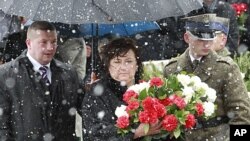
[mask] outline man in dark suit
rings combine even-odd
[[[80,100],[81,94],[80,86],[77,71],[70,66],[53,59],[57,48],[57,35],[55,27],[51,23],[44,21],[34,21],[28,29],[26,42],[27,50],[14,60],[0,66],[0,108],[1,112],[0,117],[0,140],[5,140],[26,141],[37,140],[72,141],[76,140],[75,131],[75,115],[78,108],[78,100]]]
[[[201,141],[208,140],[206,141],[218,140],[229,141],[229,125],[250,124],[250,100],[248,96],[246,88],[239,69],[236,63],[229,57],[223,57],[218,55],[211,49],[214,43],[214,39],[216,35],[214,31],[217,24],[211,20],[217,16],[214,14],[205,14],[203,15],[199,15],[186,18],[186,26],[185,24],[186,31],[184,34],[184,40],[189,46],[185,52],[177,58],[171,59],[164,69],[164,76],[168,77],[167,76],[173,73],[178,73],[182,71],[186,71],[188,73],[192,73],[200,77],[202,81],[208,84],[212,88],[216,90],[217,99],[216,99],[215,103],[217,106],[216,117],[212,118],[207,121],[202,120],[198,120],[197,127],[189,132],[185,133],[185,140],[190,141]],[[196,62],[199,61],[198,65],[194,66],[192,62]]]

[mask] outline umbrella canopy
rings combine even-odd
[[[195,9],[198,9],[202,7],[202,0],[0,0],[0,8],[6,13],[25,17],[25,18],[36,21],[39,20],[44,20],[52,22],[58,22],[70,24],[96,23],[99,24],[110,24],[127,22],[134,21],[153,21],[168,17],[184,15]],[[95,36],[93,44],[97,44],[98,36]],[[93,52],[96,52],[97,45],[93,45]],[[98,31],[98,28],[95,29]]]
[[[26,17],[27,19],[36,20],[44,20],[54,22],[59,22],[72,24],[93,23],[117,23],[131,21],[153,21],[167,17],[184,15],[191,11],[202,7],[202,0],[2,0],[0,3],[0,7],[4,12],[8,14],[12,14]]]
[[[6,14],[1,10],[0,11],[0,40],[1,42],[3,38],[7,36],[12,33],[17,32],[21,30],[21,24],[17,16],[10,15]]]
[[[94,23],[88,24],[84,24],[80,25],[80,29],[82,33],[83,36],[96,36],[96,30],[98,30],[98,36],[102,36],[106,34],[115,34],[121,36],[127,36],[135,34],[141,32],[151,30],[160,29],[159,24],[158,26],[157,22],[145,21],[140,21],[136,22],[130,22],[114,24],[92,24]]]

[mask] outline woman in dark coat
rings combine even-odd
[[[119,38],[110,42],[102,52],[104,56],[103,59],[105,70],[107,75],[100,80],[94,83],[91,88],[90,92],[87,92],[84,98],[82,107],[83,129],[83,141],[128,141],[133,140],[140,137],[145,136],[143,126],[139,125],[136,129],[134,133],[129,133],[124,136],[117,133],[117,129],[115,125],[117,119],[115,115],[115,111],[117,107],[123,104],[122,97],[128,86],[138,83],[142,69],[142,65],[139,57],[137,48],[132,40],[127,38]],[[160,132],[160,125],[156,125],[149,129],[148,135],[155,134]]]

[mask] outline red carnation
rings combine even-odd
[[[135,91],[131,90],[126,91],[123,95],[123,101],[127,103],[132,99],[132,98],[137,99],[138,95]]]
[[[147,112],[145,111],[140,111],[139,116],[139,121],[142,123],[149,123],[149,116]]]
[[[173,104],[171,99],[167,98],[166,98],[162,100],[160,100],[160,103],[164,105],[165,106],[171,106]]]
[[[157,114],[156,112],[142,111],[139,113],[139,121],[142,123],[151,123],[152,124],[157,122],[158,121]]]
[[[154,106],[154,107],[158,117],[159,118],[163,117],[166,113],[166,111],[165,106],[159,103]]]
[[[231,4],[235,11],[236,11],[237,15],[238,16],[239,16],[244,12],[246,12],[248,8],[247,4],[243,3],[235,3]]]
[[[202,116],[204,112],[204,109],[202,104],[201,103],[197,103],[196,106],[196,111],[198,116]]]
[[[154,105],[159,101],[155,98],[149,97],[147,97],[142,101],[142,105],[144,109],[144,110],[149,111],[154,111]]]
[[[186,107],[186,103],[183,98],[180,97],[176,95],[174,95],[173,101],[174,105],[175,103],[179,109],[184,109]]]
[[[195,118],[196,117],[192,114],[188,114],[186,117],[185,124],[185,128],[193,128],[196,123]]]
[[[150,82],[150,86],[154,86],[161,87],[164,83],[161,78],[157,77],[155,77],[151,79]]]
[[[170,132],[176,129],[178,124],[178,121],[176,117],[174,117],[176,116],[172,114],[170,115],[166,115],[164,118],[162,122],[162,126],[165,130]]]
[[[129,118],[126,116],[122,116],[118,118],[116,122],[117,127],[123,129],[128,127],[129,125]]]
[[[130,101],[129,100],[128,105],[126,108],[127,113],[128,112],[132,110],[135,110],[139,108],[139,101],[137,100],[132,100],[134,101]]]

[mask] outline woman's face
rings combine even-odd
[[[135,54],[132,50],[130,50],[123,56],[119,56],[114,58],[110,60],[109,71],[110,74],[112,78],[116,80],[121,82],[121,83],[126,85],[127,86],[133,85],[134,77],[138,67],[136,59]]]

